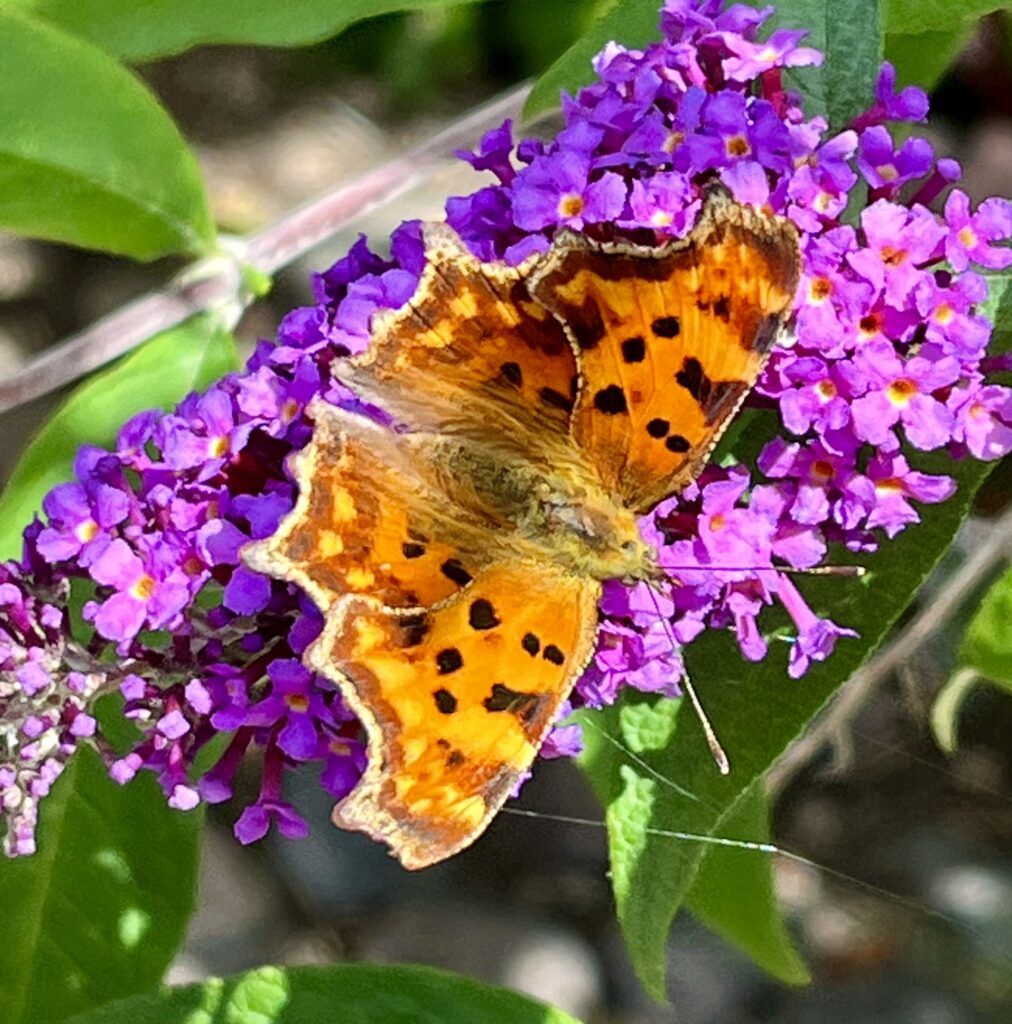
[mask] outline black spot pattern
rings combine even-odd
[[[448,754],[445,760],[446,767],[451,769],[461,766],[466,760],[465,756],[460,750],[455,749]]]
[[[499,625],[500,621],[496,615],[493,605],[487,599],[481,598],[472,602],[469,611],[469,622],[471,627],[476,630],[487,630]]]
[[[594,405],[597,410],[607,415],[614,415],[626,413],[628,409],[625,395],[621,387],[613,384],[606,387],[597,392],[594,398]]]
[[[444,688],[441,688],[433,692],[433,695],[437,709],[441,714],[448,715],[453,714],[456,710],[458,702],[456,697],[449,691]]]
[[[680,323],[677,317],[672,316],[655,319],[651,326],[653,333],[659,337],[666,338],[673,338],[679,335],[680,331]]]
[[[644,339],[640,336],[636,336],[625,339],[621,344],[621,348],[623,359],[627,364],[643,362],[646,354],[646,348]]]
[[[717,317],[726,322],[730,320],[731,313],[730,304],[730,300],[728,296],[724,295],[717,299],[712,306],[712,311]]]
[[[550,387],[543,387],[539,392],[539,396],[543,402],[548,405],[570,413],[573,407],[573,400],[558,391]]]
[[[439,674],[443,675],[450,674],[460,669],[463,665],[463,659],[459,650],[455,648],[447,648],[438,652],[435,658]]]
[[[521,367],[515,362],[505,362],[500,367],[500,372],[505,379],[511,384],[518,387],[522,385],[523,377]]]
[[[460,586],[464,586],[471,582],[472,577],[463,566],[458,559],[452,558],[443,562],[440,568],[443,575]]]
[[[406,648],[414,647],[420,645],[428,633],[431,627],[428,616],[424,613],[401,617],[398,621],[401,631],[401,645]]]
[[[565,662],[565,657],[562,651],[555,644],[550,644],[545,647],[542,657],[546,660],[555,665],[561,665]]]
[[[540,649],[540,640],[534,633],[527,632],[522,639],[521,645],[524,650],[533,657],[539,653]]]
[[[426,550],[424,545],[414,542],[409,541],[402,544],[402,552],[405,558],[410,559],[418,558],[424,555]]]
[[[684,453],[689,451],[691,447],[690,442],[684,436],[675,434],[668,437],[665,442],[665,447],[670,451],[674,453]]]
[[[518,691],[514,690],[502,683],[495,683],[492,687],[490,696],[483,700],[483,706],[490,712],[500,712],[505,711],[517,716],[523,721],[527,722],[535,715],[542,700],[541,694]]]
[[[670,422],[661,418],[654,418],[647,423],[646,429],[648,434],[655,439],[661,439],[667,436],[670,430]]]
[[[690,392],[694,399],[702,405],[709,394],[711,382],[705,373],[701,364],[697,359],[691,357],[684,360],[681,368],[675,375],[676,382]]]

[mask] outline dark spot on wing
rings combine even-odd
[[[625,339],[621,344],[622,355],[625,363],[638,363],[644,360],[646,353],[646,348],[644,339],[640,336],[636,336]]]
[[[545,647],[542,657],[546,660],[555,665],[562,665],[566,659],[560,648],[553,644],[550,644]]]
[[[471,582],[472,577],[463,566],[458,559],[452,558],[442,563],[440,569],[444,576],[460,586],[464,586]]]
[[[709,395],[710,382],[704,371],[701,363],[695,357],[689,357],[684,359],[681,369],[676,373],[675,378],[678,384],[685,388],[692,396],[698,402],[702,405],[705,397]]]
[[[725,418],[737,405],[749,388],[748,384],[743,380],[720,381],[714,382],[706,375],[700,362],[694,358],[685,358],[681,369],[675,375],[676,381],[689,392],[698,403],[704,414],[707,423],[711,424]]]
[[[487,599],[481,598],[472,602],[469,611],[469,623],[474,630],[487,630],[499,625],[500,621],[496,615],[493,605]]]
[[[448,715],[453,714],[456,710],[458,702],[457,699],[451,692],[444,688],[441,688],[433,692],[436,708],[441,714]]]
[[[540,640],[534,633],[527,632],[522,639],[521,645],[524,650],[533,657],[539,653],[540,647]]]
[[[449,753],[445,760],[445,764],[447,768],[455,768],[465,763],[466,759],[465,755],[457,748]]]
[[[483,700],[483,706],[490,712],[500,712],[504,711],[514,715],[525,722],[529,722],[537,712],[540,705],[544,701],[545,694],[516,691],[501,683],[495,683],[492,687],[490,696]]]
[[[556,390],[550,387],[543,387],[539,392],[539,398],[548,405],[566,412],[571,412],[573,407],[573,403],[572,399],[562,394]]]
[[[463,659],[459,650],[455,648],[446,648],[437,653],[435,658],[439,674],[443,675],[450,674],[460,669],[463,665]]]
[[[405,558],[412,559],[418,558],[424,555],[426,550],[424,545],[414,542],[409,542],[402,543],[402,552]]]
[[[500,367],[500,372],[505,379],[511,384],[518,387],[522,385],[523,377],[521,367],[515,362],[505,362]]]
[[[597,410],[607,415],[614,415],[628,412],[625,395],[620,386],[612,384],[597,392],[594,398],[594,405]]]
[[[668,316],[655,319],[651,326],[653,333],[662,338],[673,338],[679,335],[680,331],[680,323],[678,318],[674,316]]]
[[[400,617],[397,621],[401,631],[401,644],[404,649],[420,645],[432,627],[428,615],[423,613]]]
[[[580,308],[567,308],[566,315],[566,322],[579,349],[585,351],[596,348],[606,333],[606,328],[599,307],[593,299],[587,298]]]
[[[675,434],[668,437],[665,442],[665,447],[670,451],[674,453],[684,453],[689,451],[691,447],[690,443],[684,436]]]
[[[670,422],[662,418],[654,418],[647,423],[646,428],[649,435],[657,440],[666,437],[670,430]]]

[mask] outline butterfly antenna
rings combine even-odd
[[[730,771],[730,762],[701,703],[689,676],[683,656],[682,661],[682,674],[680,685],[689,698],[695,713],[703,730],[710,752],[721,775],[728,775]],[[674,650],[680,647],[669,620],[663,613],[657,598],[657,594],[652,584],[648,581],[647,588],[651,600]]]

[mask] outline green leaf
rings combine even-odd
[[[660,3],[656,0],[613,0],[609,7],[592,25],[588,31],[562,54],[535,83],[525,106],[524,114],[527,120],[558,106],[560,89],[573,91],[595,79],[591,60],[607,42],[616,41],[628,47],[639,47],[660,37],[658,25]]]
[[[699,870],[686,896],[686,906],[698,920],[747,953],[757,965],[786,984],[803,985],[811,980],[808,970],[796,951],[778,907],[774,890],[771,858],[768,852],[723,846],[708,846],[705,851]],[[762,779],[757,779],[742,795],[721,824],[720,837],[760,844],[769,843],[769,807]]]
[[[98,48],[42,22],[0,8],[0,35],[3,55],[0,64],[0,227],[23,234],[145,259],[176,252],[201,253],[212,247],[214,230],[197,162],[169,116],[141,81]]]
[[[948,546],[991,466],[970,459],[955,464],[946,455],[920,456],[920,466],[930,472],[950,472],[960,486],[955,497],[942,505],[919,507],[923,523],[884,543],[879,553],[860,559],[869,568],[865,578],[813,577],[801,585],[812,608],[859,632],[860,639],[842,638],[831,658],[813,666],[803,679],[791,680],[787,674],[787,645],[772,641],[770,654],[761,664],[744,663],[730,634],[707,631],[685,651],[689,669],[717,733],[730,757],[732,769],[728,777],[718,775],[699,726],[691,717],[681,724],[675,742],[676,702],[634,695],[607,711],[591,716],[583,765],[606,809],[613,883],[619,920],[635,968],[646,989],[657,999],[664,999],[664,953],[671,922],[693,883],[707,847],[663,834],[675,831],[708,836],[721,835],[727,818],[743,795],[793,741],[828,698],[876,648]],[[990,308],[1001,307],[994,339],[1001,344],[1007,333],[1010,289],[997,286]],[[756,418],[757,429],[743,434],[747,442],[767,426]],[[777,615],[770,614],[766,627],[778,625]]]
[[[886,34],[885,55],[897,68],[898,82],[902,84],[915,83],[929,90],[935,85],[972,36],[981,17],[996,10],[1009,9],[1010,5],[992,0],[961,0],[957,4],[947,0],[883,0],[883,21]]]
[[[234,0],[160,0],[156,3],[139,3],[135,0],[0,0],[0,7],[12,7],[30,12],[90,41],[127,62],[137,63],[179,53],[198,45],[215,44],[253,44],[284,47],[305,45],[333,37],[358,21],[392,12],[437,10],[477,0],[269,0],[244,0],[240,13]]]
[[[122,423],[141,410],[160,407],[168,410],[190,391],[204,387],[236,367],[237,358],[232,335],[217,328],[211,315],[201,315],[157,336],[107,370],[96,374],[72,392],[29,444],[0,498],[0,558],[19,557],[21,552],[21,531],[40,507],[43,496],[55,485],[72,478],[75,453],[83,443],[110,448]]]
[[[953,673],[937,694],[932,704],[930,714],[930,725],[937,745],[944,753],[951,754],[958,748],[958,725],[961,708],[971,692],[985,682],[974,670],[964,668]]]
[[[962,664],[972,669],[979,675],[1012,690],[1012,569],[1010,569],[989,588],[968,626],[962,642],[959,659]]]
[[[580,1024],[572,1016],[523,996],[450,973],[429,968],[396,966],[341,965],[337,966],[288,968],[268,966],[228,979],[218,979],[126,1000],[73,1018],[68,1024],[259,1024],[319,1024],[332,1021],[344,1024],[565,1024]]]
[[[993,11],[1008,9],[1011,5],[1000,0],[925,0],[883,0],[883,21],[885,30],[890,33],[911,34],[949,29],[954,22],[975,21]]]
[[[832,132],[846,128],[853,118],[872,103],[877,75],[883,58],[883,38],[879,0],[849,0],[846,4],[833,0],[781,0],[771,27],[809,30],[803,45],[815,47],[825,54],[822,66],[790,69],[784,74],[788,82],[803,94],[807,115],[826,114]],[[764,6],[757,0],[750,0],[754,6]]]
[[[0,863],[0,905],[2,909],[4,952],[0,960],[0,999],[4,1024],[54,1024],[70,1015],[150,988],[159,982],[179,946],[193,908],[199,856],[200,814],[170,810],[153,774],[145,773],[123,788],[110,781],[98,756],[89,748],[81,748],[41,804],[37,854]]]
[[[915,84],[929,91],[936,85],[975,32],[975,22],[960,23],[957,19],[949,30],[907,34],[888,33],[885,38],[885,59],[893,64],[897,72],[897,87],[901,89],[904,85]]]

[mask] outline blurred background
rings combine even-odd
[[[434,964],[530,992],[594,1024],[805,1022],[960,1024],[1012,1020],[1012,755],[1012,699],[995,688],[979,688],[964,706],[956,754],[940,754],[927,727],[930,704],[952,669],[956,645],[978,596],[1004,563],[995,530],[1011,533],[1008,512],[1012,468],[994,473],[961,537],[900,629],[926,607],[946,609],[929,639],[882,677],[857,715],[835,726],[850,755],[840,765],[831,746],[804,751],[776,774],[774,841],[822,867],[777,856],[775,868],[783,906],[816,981],[799,992],[781,987],[683,913],[670,940],[670,1008],[657,1007],[641,992],[624,955],[609,894],[604,830],[503,814],[477,846],[442,866],[414,875],[402,871],[377,845],[327,827],[330,805],[311,776],[298,780],[291,797],[314,826],[312,839],[240,848],[232,838],[230,809],[215,809],[206,836],[201,908],[171,979],[182,982],[271,962],[314,963],[356,959]],[[468,109],[543,70],[583,29],[590,12],[583,0],[513,0],[423,14],[378,17],[327,43],[297,50],[207,47],[141,70],[198,151],[222,229],[243,235],[424,140]],[[0,375],[10,375],[51,344],[166,279],[177,267],[167,262],[148,266],[0,235]],[[933,96],[932,142],[962,162],[970,196],[1012,195],[1012,35],[1006,14],[988,17]],[[361,229],[381,240],[402,218],[439,216],[445,196],[477,187],[469,167],[449,165],[280,276],[271,294],[246,313],[237,333],[246,346],[271,335],[286,310],[309,301],[308,276],[340,256]],[[529,810],[601,820],[601,812],[573,764],[542,763],[519,803]],[[3,417],[0,478],[5,479],[32,432],[62,396],[50,395]],[[996,555],[962,604],[945,608],[950,581],[968,556],[990,542]],[[838,873],[858,878],[881,892],[844,880]]]

